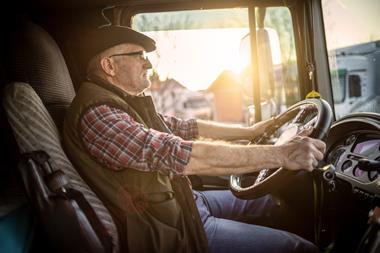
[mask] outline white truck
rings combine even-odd
[[[330,57],[335,57],[335,60],[329,62],[335,62],[335,66],[331,66],[332,71],[331,75],[336,117],[338,119],[347,114],[353,112],[371,111],[372,112],[379,111],[380,107],[380,87],[376,86],[380,79],[380,40],[368,43],[360,44],[334,50],[334,54],[330,54]]]

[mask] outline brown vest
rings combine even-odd
[[[171,180],[165,175],[159,172],[143,172],[133,169],[124,169],[117,171],[111,170],[91,156],[82,141],[79,129],[79,123],[84,113],[91,107],[102,104],[106,104],[120,109],[126,112],[138,122],[143,124],[148,128],[152,128],[164,132],[171,132],[157,113],[150,97],[138,97],[129,95],[117,87],[100,82],[94,83],[85,82],[81,86],[73,102],[66,114],[63,133],[63,143],[67,154],[77,170],[108,208],[112,215],[118,228],[122,252],[148,253],[157,252],[163,253],[178,252],[208,252],[207,241],[201,220],[193,199],[192,193],[186,179],[182,177]]]

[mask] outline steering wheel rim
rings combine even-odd
[[[298,172],[288,170],[282,167],[274,170],[261,169],[259,175],[255,180],[254,184],[246,186],[241,186],[244,182],[244,175],[231,175],[229,185],[233,194],[239,198],[248,199],[257,198],[276,191],[280,185],[288,182]],[[275,117],[274,121],[276,126],[270,126],[272,133],[278,130],[280,127],[289,122],[289,118],[292,120],[296,119],[298,114],[303,113],[302,107],[311,106],[315,108],[318,114],[311,120],[315,120],[314,129],[310,137],[324,140],[327,135],[333,120],[333,114],[330,106],[324,99],[307,99],[297,103],[289,108],[287,111]],[[270,174],[266,173],[270,170]]]

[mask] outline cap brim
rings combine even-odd
[[[129,43],[139,45],[143,47],[147,53],[156,50],[156,45],[155,41],[151,38],[147,36],[128,27],[122,26],[110,26],[101,27],[88,33],[83,42],[82,48],[83,48],[82,54],[84,54],[84,58],[87,62],[94,56],[102,52],[107,49],[120,44]]]

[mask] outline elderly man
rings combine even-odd
[[[291,233],[271,228],[250,224],[258,220],[266,220],[271,227],[280,216],[279,205],[269,196],[250,201],[237,199],[228,191],[215,191],[199,192],[193,191],[185,176],[194,174],[214,176],[255,172],[263,168],[277,168],[283,166],[290,170],[312,170],[317,161],[322,159],[325,148],[325,144],[319,140],[298,136],[280,146],[262,145],[243,146],[193,140],[198,136],[228,140],[249,139],[263,132],[268,122],[260,123],[248,128],[239,128],[197,120],[184,121],[173,117],[164,117],[156,113],[151,97],[147,97],[142,94],[150,85],[147,73],[152,66],[144,53],[155,50],[155,42],[150,38],[129,28],[118,26],[110,26],[97,29],[88,37],[87,51],[92,55],[87,68],[88,81],[82,84],[66,116],[64,126],[64,145],[69,157],[81,174],[107,206],[117,224],[123,251],[138,252],[319,252],[313,244]]]

